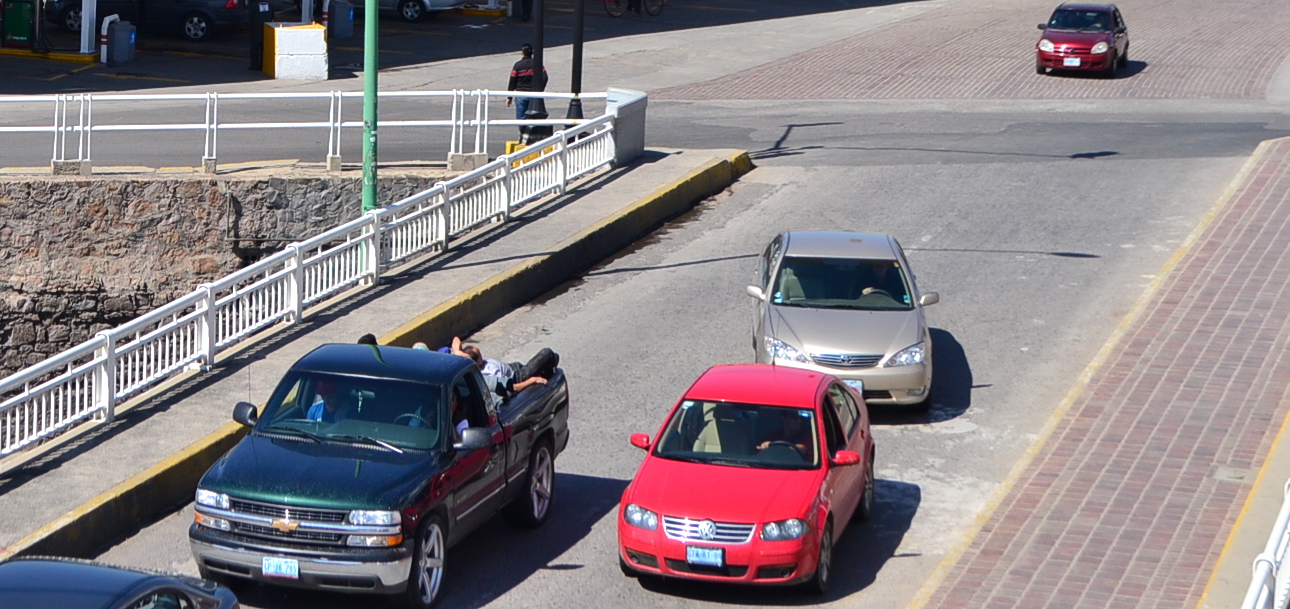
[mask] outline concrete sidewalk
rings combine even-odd
[[[943,562],[912,604],[917,607],[1123,607],[1128,608],[1239,607],[1250,581],[1251,563],[1266,542],[1281,504],[1281,489],[1290,471],[1290,441],[1283,432],[1290,401],[1290,253],[1290,139],[1265,141],[1120,325],[1053,416],[1045,432],[1007,478],[973,528]]]
[[[449,250],[383,281],[380,286],[345,297],[326,310],[253,343],[212,372],[189,377],[120,416],[116,421],[0,478],[0,560],[10,555],[35,553],[83,555],[191,497],[199,476],[241,436],[242,427],[230,421],[233,404],[241,400],[262,403],[286,369],[301,356],[324,342],[351,342],[368,331],[381,337],[381,343],[410,346],[416,339],[443,345],[454,335],[465,335],[576,275],[692,205],[723,189],[752,167],[745,153],[725,150],[650,150],[632,166],[596,174],[566,195],[539,202],[508,222],[457,240]]]

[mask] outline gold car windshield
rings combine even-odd
[[[912,310],[914,305],[903,273],[898,261],[836,258],[802,257],[785,257],[774,281],[771,302],[777,305],[813,308],[831,308],[857,310]]]
[[[678,408],[661,435],[654,454],[660,458],[717,465],[771,469],[816,469],[820,464],[818,435],[814,410],[784,407],[686,400]]]

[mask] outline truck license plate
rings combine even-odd
[[[291,579],[299,579],[299,567],[297,559],[292,559],[273,557],[262,557],[262,571],[264,576],[269,577],[277,577]]]
[[[1078,67],[1081,65],[1081,61],[1079,57],[1067,57],[1063,59],[1063,65],[1069,67]]]
[[[719,548],[710,548],[695,546],[687,546],[686,550],[687,556],[687,562],[691,564],[716,567],[724,567],[724,561],[723,550]]]

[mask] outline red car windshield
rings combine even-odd
[[[668,459],[718,465],[772,469],[814,469],[820,466],[820,451],[814,410],[771,406],[686,400],[682,403],[666,426],[655,449],[654,456]]]
[[[1060,9],[1054,12],[1048,24],[1049,29],[1074,30],[1082,31],[1105,32],[1110,31],[1111,17],[1110,12],[1089,10]]]

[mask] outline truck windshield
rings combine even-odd
[[[706,464],[773,469],[814,469],[820,465],[817,421],[814,410],[784,407],[686,400],[682,403],[664,429],[654,453],[658,457]]]
[[[395,447],[422,450],[434,448],[440,443],[444,417],[441,411],[443,388],[439,385],[396,380],[309,373],[302,373],[286,377],[270,401],[256,429],[258,433],[290,435],[310,441],[342,442],[380,449],[383,442]]]

